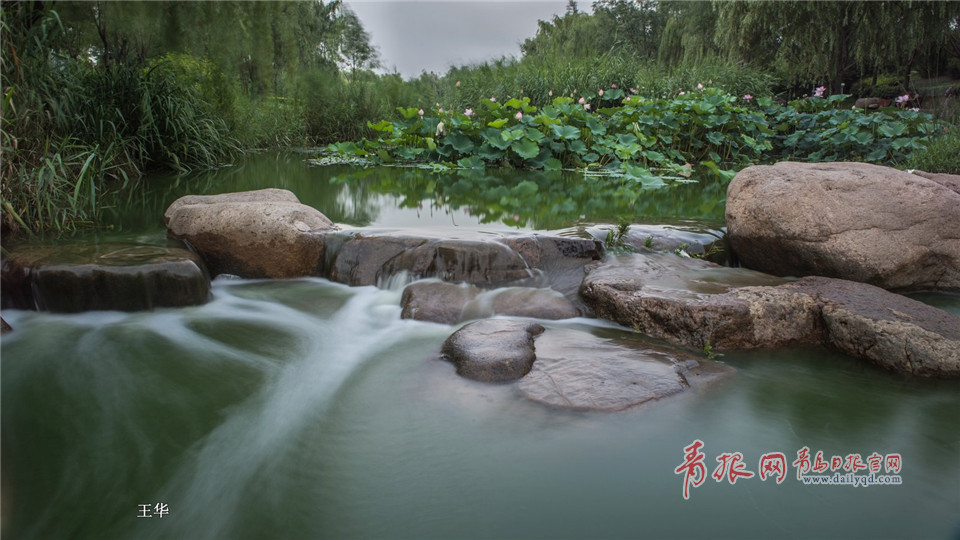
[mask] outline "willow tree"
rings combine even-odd
[[[825,84],[834,93],[841,92],[844,84],[853,74],[872,73],[885,69],[904,69],[905,85],[909,85],[909,73],[918,60],[946,46],[951,27],[956,28],[960,3],[937,1],[889,2],[852,1],[848,2],[805,2],[801,1],[771,2],[748,1],[744,2],[714,2],[718,14],[715,39],[720,50],[733,60],[778,67],[793,84],[804,83]]]

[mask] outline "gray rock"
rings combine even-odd
[[[776,283],[777,278],[741,269],[730,269],[678,257],[673,262],[666,260],[667,255],[653,256],[636,255],[612,260],[590,272],[584,282],[582,295],[599,315],[647,334],[699,350],[708,345],[715,350],[777,347],[805,343],[832,346],[848,354],[899,372],[923,376],[960,377],[960,318],[947,312],[871,285],[823,277],[807,277],[791,282]]]
[[[12,327],[1,317],[0,318],[0,334],[5,334],[8,332],[12,331]]]
[[[729,252],[725,239],[725,232],[721,229],[712,229],[697,225],[669,225],[631,224],[620,241],[635,251],[641,253],[647,250],[662,251],[673,253],[679,249],[691,255],[720,264],[725,264],[729,258]],[[586,231],[599,241],[605,241],[609,232],[618,230],[615,225],[589,227]]]
[[[959,194],[960,194],[960,175],[955,174],[937,173],[930,173],[918,170],[913,170],[912,174],[931,180]]]
[[[827,343],[852,356],[865,359],[893,371],[928,377],[960,377],[960,318],[941,309],[865,284],[826,278],[808,277],[780,288],[805,292],[819,301]]]
[[[422,281],[406,286],[401,299],[401,317],[447,324],[455,324],[462,321],[491,317],[495,315],[503,315],[553,320],[577,317],[579,312],[568,299],[558,292],[550,289],[521,287],[513,287],[484,290],[474,286],[434,281]]]
[[[665,254],[620,256],[593,268],[584,280],[581,294],[598,315],[650,335],[693,348],[702,349],[709,343],[713,349],[746,349],[809,342],[809,328],[814,319],[812,302],[775,301],[749,292],[724,294],[750,285],[778,285],[787,280],[745,269],[724,267],[704,261]]]
[[[502,239],[503,243],[518,253],[526,263],[529,268],[537,271],[545,278],[545,282],[553,289],[565,295],[579,307],[578,289],[585,273],[584,269],[586,265],[603,258],[604,250],[601,242],[593,239],[563,237],[559,236],[531,235],[532,236],[510,237]]]
[[[897,170],[863,163],[796,163],[784,162],[771,166],[752,166],[738,173],[729,186],[726,213],[729,237],[734,251],[744,266],[777,275],[820,275],[868,283],[892,290],[960,290],[960,195],[943,180],[939,182]]]
[[[317,274],[324,260],[324,246],[322,233],[335,229],[334,225],[321,213],[314,208],[301,204],[293,193],[279,189],[262,190],[207,196],[185,196],[173,202],[165,213],[164,218],[170,234],[189,243],[202,257],[213,275],[224,273],[249,278],[290,278]]]
[[[377,236],[355,235],[345,240],[335,255],[328,274],[330,280],[354,286],[378,285],[383,275],[385,265],[408,250],[416,248],[427,243],[428,239],[409,237]]]
[[[442,240],[427,242],[406,250],[384,263],[381,269],[381,276],[389,276],[407,272],[410,277],[415,279],[435,277],[444,281],[463,282],[479,285],[492,285],[525,279],[531,277],[531,270],[523,259],[515,252],[505,245],[498,242],[488,241]]]
[[[464,307],[480,293],[480,288],[465,284],[460,285],[434,281],[423,281],[410,284],[404,289],[401,300],[402,311],[401,318],[433,322],[451,325],[461,321]]]
[[[184,248],[126,243],[103,243],[54,246],[20,246],[12,249],[3,261],[0,282],[2,290],[2,307],[69,312],[93,310],[119,310],[128,311],[147,310],[159,307],[177,307],[203,304],[208,300],[210,293],[209,279],[198,256]]]
[[[679,393],[695,385],[702,385],[734,370],[705,360],[698,360],[681,352],[669,351],[636,343],[621,342],[600,338],[582,331],[550,329],[536,338],[536,361],[528,374],[517,383],[518,390],[527,398],[548,405],[567,409],[612,411],[624,409]]]
[[[451,362],[456,366],[458,374],[469,379],[486,382],[503,382],[519,379],[528,373],[535,360],[534,337],[545,330],[540,324],[526,321],[487,319],[468,324],[451,335],[444,343],[441,349],[441,357]]]

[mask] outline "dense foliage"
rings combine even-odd
[[[931,116],[915,110],[890,108],[876,112],[836,107],[848,96],[811,97],[781,105],[768,98],[739,97],[700,84],[698,88],[667,99],[640,97],[635,89],[623,90],[615,85],[578,98],[556,97],[548,107],[536,108],[529,98],[514,98],[502,103],[492,98],[464,111],[432,111],[429,115],[422,109],[400,108],[400,119],[370,125],[381,134],[377,139],[331,145],[330,149],[346,157],[361,157],[380,163],[433,163],[435,168],[483,168],[487,166],[556,170],[564,168],[601,169],[607,174],[621,175],[649,186],[662,184],[662,176],[689,177],[694,166],[704,166],[725,177],[733,174],[720,167],[736,167],[751,163],[778,160],[832,161],[849,160],[888,163],[901,163],[911,151],[923,148],[923,138],[939,129]]]
[[[10,1],[0,4],[2,39],[2,222],[4,230],[62,230],[95,222],[108,192],[152,167],[183,171],[228,163],[240,148],[297,146],[370,139],[352,151],[380,161],[422,161],[459,166],[499,165],[519,167],[603,169],[654,183],[648,169],[681,177],[698,164],[725,169],[760,159],[851,159],[897,164],[923,146],[929,118],[906,108],[917,107],[956,124],[960,71],[960,2],[693,2],[660,0],[596,0],[590,15],[571,2],[565,14],[540,23],[537,33],[521,45],[522,57],[459,67],[405,81],[397,74],[378,74],[379,58],[359,20],[341,1],[109,2]],[[909,96],[907,107],[868,115],[840,106],[841,95]],[[954,131],[925,151],[935,165],[956,136]],[[822,85],[830,99],[798,101]],[[400,106],[408,117],[383,123]],[[594,109],[588,112],[576,101],[582,96]],[[505,104],[486,104],[493,95]],[[472,106],[477,117],[461,113]],[[447,133],[436,135],[441,121]],[[708,90],[692,92],[702,82]]]

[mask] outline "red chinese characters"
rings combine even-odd
[[[901,456],[898,452],[894,454],[890,454],[886,456],[885,465],[885,471],[889,473],[899,474],[902,464],[901,460]]]
[[[683,485],[683,498],[689,501],[689,490],[691,486],[698,487],[706,480],[707,472],[706,464],[704,464],[705,456],[701,451],[704,445],[702,441],[698,439],[683,449],[685,462],[675,469],[675,474],[684,474]]]
[[[759,475],[761,480],[766,480],[767,475],[772,477],[776,474],[777,484],[781,484],[785,479],[787,475],[787,467],[786,456],[780,452],[774,452],[762,455],[759,462]]]
[[[716,458],[718,465],[715,469],[712,475],[716,481],[721,482],[724,476],[726,476],[730,484],[734,484],[739,477],[750,478],[756,474],[745,469],[746,465],[743,462],[743,455],[739,452],[734,453],[724,453]]]

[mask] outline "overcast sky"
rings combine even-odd
[[[566,0],[487,1],[444,0],[438,1],[369,0],[346,0],[346,4],[356,13],[379,51],[384,71],[401,73],[404,78],[416,77],[424,70],[444,74],[450,66],[476,63],[505,56],[520,56],[520,45],[523,40],[536,34],[538,20],[551,20],[554,15],[563,15],[567,4]],[[580,11],[590,11],[589,2],[579,1]]]

